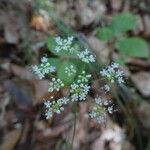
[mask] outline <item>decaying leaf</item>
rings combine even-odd
[[[30,71],[31,69],[24,68],[20,66],[15,64],[11,64],[10,66],[10,70],[11,70],[13,74],[24,80],[32,80],[33,78],[34,77],[32,72]]]
[[[23,129],[19,128],[16,128],[18,129],[15,129],[11,131],[6,134],[3,140],[3,142],[0,146],[0,150],[13,150],[15,146],[20,138],[21,134],[21,130]]]
[[[142,101],[142,102],[138,108],[137,109],[137,114],[139,117],[139,119],[142,124],[146,129],[150,129],[150,118],[149,120],[150,114],[150,104],[148,102],[144,101]]]
[[[41,16],[33,16],[31,20],[30,26],[33,28],[35,28],[37,30],[45,31],[45,33],[48,29],[49,24],[48,21]]]
[[[104,150],[108,149],[113,150],[120,150],[125,149],[123,150],[128,150],[128,149],[130,146],[130,150],[134,150],[133,146],[125,139],[125,135],[124,130],[117,125],[115,124],[111,124],[111,127],[108,127],[102,131],[102,133],[98,139],[93,143],[92,150]],[[108,143],[110,144],[105,144]],[[128,146],[129,144],[129,147]]]
[[[100,16],[102,16],[103,15],[105,11],[105,7],[102,1],[97,0],[88,2],[89,1],[83,0],[78,0],[76,3],[76,7],[75,5],[76,9],[77,17],[79,22],[78,23],[82,26],[87,26],[91,24],[92,23],[96,23],[100,20]]]
[[[133,82],[135,86],[143,96],[147,98],[150,97],[150,73],[148,72],[138,72],[140,73],[133,74],[131,77]]]
[[[106,43],[97,39],[97,38],[93,36],[89,36],[88,39],[88,41],[90,45],[95,53],[97,57],[97,60],[101,60],[99,61],[105,64],[105,65],[109,63],[109,54],[110,56],[109,52],[110,54],[110,49]]]

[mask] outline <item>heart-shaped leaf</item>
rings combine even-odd
[[[115,45],[116,49],[123,54],[127,56],[135,57],[148,58],[149,56],[149,48],[147,42],[142,39],[137,37],[132,37],[134,38],[127,38],[117,41],[117,43]]]
[[[110,27],[114,34],[117,34],[122,32],[126,32],[130,30],[134,29],[137,24],[137,16],[136,16],[133,14],[128,12],[124,12],[126,13],[123,13],[116,15],[112,18],[112,23],[111,21]]]
[[[97,31],[96,35],[100,40],[107,41],[111,40],[113,36],[113,33],[111,29],[107,27],[102,27],[104,28],[99,28]]]
[[[68,85],[72,83],[73,82],[76,75],[77,71],[77,68],[75,64],[71,61],[66,61],[62,63],[58,69],[57,75],[59,79],[60,78],[66,86],[67,85]],[[76,70],[75,72],[74,72],[70,70],[71,72],[70,76],[66,71],[66,68],[70,69],[72,65],[73,67],[72,68],[75,70]]]

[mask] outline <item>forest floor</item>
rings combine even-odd
[[[122,12],[130,12],[138,16],[138,22],[136,28],[132,31],[127,33],[129,37],[136,36],[144,39],[150,47],[150,2],[147,0],[84,0],[57,0],[49,1],[27,0],[0,0],[0,150],[70,150],[69,146],[73,135],[73,113],[70,106],[67,106],[63,114],[54,116],[52,119],[46,120],[44,114],[44,108],[43,106],[44,100],[52,96],[58,96],[62,92],[50,93],[47,91],[49,84],[49,79],[37,80],[31,70],[31,64],[38,64],[41,57],[46,54],[50,57],[52,55],[48,50],[46,43],[49,36],[65,35],[69,32],[75,33],[79,40],[80,40],[90,47],[93,52],[104,66],[109,64],[121,55],[120,53],[110,45],[98,39],[96,35],[97,29],[108,24],[113,16]],[[79,103],[73,145],[73,150],[150,150],[150,55],[146,58],[134,57],[128,57],[125,61],[122,67],[128,80],[127,86],[119,89],[115,92],[120,98],[123,103],[124,110],[117,104],[118,111],[109,117],[105,125],[100,125],[88,119],[85,114],[88,110],[88,104],[84,102]],[[46,10],[49,10],[55,14],[50,16]]]

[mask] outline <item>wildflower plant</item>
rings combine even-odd
[[[140,37],[129,37],[128,33],[129,31],[133,31],[136,27],[138,23],[139,17],[134,14],[130,12],[125,12],[112,16],[112,20],[107,25],[103,27],[99,27],[96,34],[97,38],[108,43],[108,47],[109,45],[112,50],[112,48],[118,51],[120,55],[117,61],[123,64],[125,64],[126,60],[130,57],[143,58],[148,59],[149,57],[149,46],[146,40],[145,40]],[[119,78],[120,82],[122,82],[121,78]]]
[[[95,80],[92,74],[89,66],[92,66],[92,64],[96,63],[96,56],[91,53],[87,48],[83,49],[75,42],[75,38],[72,36],[66,38],[56,37],[57,38],[50,37],[48,40],[48,49],[56,56],[53,58],[49,58],[45,57],[41,58],[41,64],[32,66],[33,71],[35,75],[39,77],[39,79],[43,79],[45,77],[49,78],[50,76],[50,81],[49,85],[48,92],[59,91],[64,87],[69,89],[69,93],[67,97],[63,97],[58,99],[53,98],[44,102],[46,110],[45,115],[47,119],[51,118],[54,114],[60,114],[64,109],[64,105],[72,103],[76,103],[89,100],[89,99],[92,82]],[[98,80],[104,79],[105,83],[102,88],[105,95],[109,94],[111,91],[111,85],[116,83],[121,85],[125,83],[124,78],[124,72],[119,69],[119,65],[117,63],[113,63],[108,66],[97,72]],[[89,117],[96,120],[100,124],[105,122],[107,118],[107,114],[112,114],[114,110],[111,100],[108,100],[105,98],[106,96],[92,98],[95,100],[91,102]]]

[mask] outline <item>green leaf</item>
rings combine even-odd
[[[55,49],[55,48],[57,45],[56,41],[55,43],[55,38],[53,37],[49,37],[47,41],[47,45],[49,50],[50,51],[57,56],[65,56],[63,57],[68,56],[73,57],[77,55],[78,54],[80,49],[78,45],[76,44],[75,43],[72,47],[76,50],[75,51],[71,52],[69,50],[67,51],[61,51],[57,52]]]
[[[111,29],[107,27],[102,27],[104,28],[99,28],[96,34],[96,35],[100,40],[107,41],[111,40],[113,36],[113,33]]]
[[[110,27],[115,35],[116,34],[123,32],[126,32],[130,30],[134,29],[137,24],[137,16],[134,15],[134,14],[127,12],[123,13],[122,13],[115,16],[113,16],[112,21],[110,25]]]
[[[127,56],[135,57],[148,58],[149,56],[149,48],[147,42],[142,39],[137,37],[132,37],[134,38],[126,38],[119,41],[115,44],[116,49],[120,50],[118,51]]]
[[[63,82],[65,85],[69,85],[73,82],[76,75],[76,73],[74,73],[70,76],[65,72],[65,68],[68,67],[70,67],[70,64],[71,66],[72,64],[77,72],[77,68],[75,64],[71,61],[66,61],[62,63],[59,68],[57,74],[58,78],[60,78]]]
[[[125,64],[125,60],[123,58],[119,58],[115,60],[116,63],[122,66],[126,65]]]
[[[51,65],[56,67],[57,70],[62,62],[59,58],[49,58],[48,61]]]

